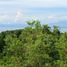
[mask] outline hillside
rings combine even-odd
[[[39,21],[29,21],[27,22],[28,26],[23,29],[18,30],[10,31],[1,32],[0,35],[0,67],[67,67],[67,32],[61,33],[58,28],[57,26],[54,26],[53,30],[47,25],[41,25]]]

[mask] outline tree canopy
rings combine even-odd
[[[54,26],[53,30],[50,29],[52,28],[47,25],[40,25],[42,24],[38,21],[34,21],[36,20],[32,21],[27,21],[28,26],[20,30],[9,31],[1,32],[0,35],[0,67],[67,67],[67,32],[62,32],[64,33],[60,32],[60,31],[57,26]]]

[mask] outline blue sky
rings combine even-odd
[[[32,20],[32,19],[36,20],[40,20],[41,22],[41,23],[45,24],[49,24],[50,26],[55,25],[56,25],[60,26],[62,31],[67,31],[66,29],[67,25],[67,0],[0,0],[0,31],[8,30],[13,29],[18,29],[24,27],[26,25],[26,21],[28,20]]]

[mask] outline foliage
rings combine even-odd
[[[67,34],[66,32],[62,33],[60,31],[57,26],[56,27],[55,25],[53,30],[47,25],[41,25],[39,21],[35,21],[36,20],[32,21],[27,21],[28,26],[23,29],[19,30],[11,31],[1,32],[0,35],[0,67],[67,67]]]

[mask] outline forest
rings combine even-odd
[[[67,32],[61,32],[57,26],[54,26],[52,30],[51,27],[46,24],[45,26],[44,24],[42,25],[40,21],[36,20],[31,20],[33,21],[27,21],[28,26],[22,29],[12,31],[8,31],[2,32],[0,34],[0,67],[67,67]]]

